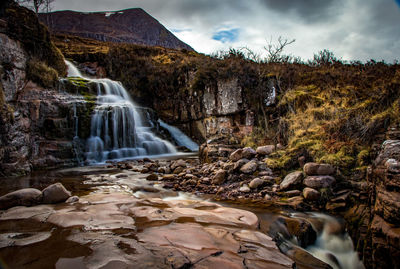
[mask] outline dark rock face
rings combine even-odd
[[[55,33],[75,35],[87,38],[95,39],[100,41],[137,44],[153,46],[158,46],[175,49],[180,49],[193,50],[190,46],[181,41],[176,37],[155,19],[143,10],[139,8],[135,8],[113,12],[102,12],[88,13],[69,11],[59,11],[46,14],[39,14],[40,20],[44,23]]]

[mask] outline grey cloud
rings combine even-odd
[[[261,3],[268,8],[283,14],[284,15],[289,16],[293,15],[298,16],[302,20],[308,23],[318,23],[332,19],[336,18],[341,13],[343,5],[343,0],[260,0]]]

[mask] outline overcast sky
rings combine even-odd
[[[372,59],[392,62],[396,59],[400,60],[400,0],[246,0],[96,0],[55,0],[53,10],[100,11],[112,11],[136,7],[142,8],[159,21],[179,38],[191,46],[197,51],[208,54],[221,50],[227,50],[232,47],[239,48],[246,46],[260,54],[271,39],[274,44],[279,36],[289,39],[296,39],[295,43],[288,46],[285,52],[306,59],[312,58],[314,53],[324,49],[329,49],[339,58],[346,60],[364,60]]]

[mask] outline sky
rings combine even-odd
[[[366,61],[370,59],[381,60],[391,63],[395,60],[400,60],[400,0],[93,0],[92,0],[55,0],[53,10],[98,11],[113,11],[139,7],[145,10],[179,38],[200,53],[211,54],[233,48],[238,49],[246,47],[264,57],[266,52],[264,47],[270,44],[276,44],[279,37],[289,40],[296,39],[294,43],[286,47],[284,53],[293,56],[298,56],[305,60],[312,59],[314,54],[324,49],[332,51],[336,57],[345,60],[357,60]]]

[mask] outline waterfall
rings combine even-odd
[[[161,127],[167,130],[175,141],[179,146],[183,146],[187,148],[192,151],[197,151],[200,149],[199,148],[198,144],[193,141],[181,131],[177,128],[173,126],[171,126],[167,124],[161,120],[158,120],[159,123]]]
[[[87,141],[87,145],[86,160],[90,163],[94,163],[103,162],[107,160],[120,159],[148,156],[170,154],[176,153],[176,149],[171,143],[156,136],[152,131],[152,124],[148,117],[142,117],[147,115],[134,104],[126,90],[120,82],[113,81],[109,79],[94,79],[84,78],[97,85],[97,99],[96,106],[93,111],[90,129],[90,136]],[[66,61],[69,76],[76,76],[83,77],[72,63]]]
[[[347,232],[342,233],[338,232],[342,224],[338,222],[338,220],[333,217],[320,213],[311,213],[313,217],[323,221],[323,228],[322,233],[319,234],[314,245],[307,247],[307,250],[316,257],[332,266],[335,269],[364,269],[364,266],[360,260],[356,251],[354,251],[354,246],[352,240]]]
[[[68,68],[67,69],[67,77],[82,77],[82,75],[80,71],[79,72],[78,68],[73,65],[70,61],[66,60],[65,61],[65,62]]]

